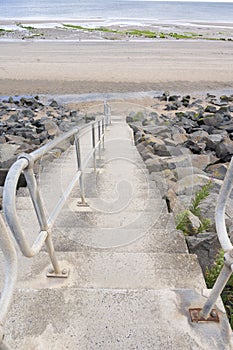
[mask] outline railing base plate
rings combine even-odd
[[[79,207],[89,207],[89,205],[87,203],[77,202],[76,206],[77,205]]]
[[[50,269],[50,271],[49,269],[46,275],[49,278],[68,278],[70,270],[69,272],[69,269],[66,269],[66,268],[62,270],[60,274],[56,274],[53,270]]]
[[[206,319],[200,316],[200,311],[203,309],[199,308],[190,308],[189,311],[191,317],[191,321],[194,323],[205,322],[220,322],[218,314],[216,309],[212,309],[209,316]]]

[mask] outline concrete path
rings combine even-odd
[[[69,279],[47,279],[46,274],[49,264],[47,252],[42,252],[32,260],[21,257],[18,285],[13,305],[6,326],[6,339],[13,349],[62,349],[153,349],[164,350],[177,349],[182,350],[233,349],[231,331],[221,301],[217,302],[221,323],[193,324],[190,320],[188,307],[201,307],[206,299],[208,293],[197,257],[188,253],[183,235],[175,229],[174,219],[167,211],[166,204],[149,176],[144,164],[133,143],[132,133],[123,117],[114,116],[112,120],[112,124],[106,132],[105,147],[101,152],[96,173],[93,168],[93,161],[89,164],[84,177],[87,207],[79,206],[80,191],[76,187],[55,223],[52,233],[61,266],[70,269]],[[53,161],[49,166],[41,167],[39,182],[48,215],[53,209],[63,192],[66,184],[74,174],[76,166],[73,146],[62,157]],[[17,200],[20,217],[30,240],[34,239],[38,231],[31,203],[23,190]],[[82,140],[81,144],[83,152],[87,152],[88,142]],[[84,140],[89,140],[86,133]]]

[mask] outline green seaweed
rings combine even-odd
[[[157,37],[157,33],[152,31],[145,30],[131,29],[123,31],[121,30],[112,29],[104,27],[99,27],[91,28],[78,25],[67,24],[63,24],[64,27],[67,28],[72,29],[90,31],[88,32],[99,31],[108,33],[112,33],[124,35],[132,35],[141,37],[141,36],[149,38],[155,38]]]
[[[125,34],[137,36],[142,36],[148,38],[155,38],[157,37],[157,33],[152,31],[146,30],[130,29],[132,30],[129,30],[125,31]]]
[[[31,31],[35,30],[37,28],[30,26],[26,26],[20,23],[17,23],[16,25],[21,28]]]
[[[27,39],[31,39],[32,38],[44,36],[44,34],[42,33],[36,33],[32,34],[28,36],[24,37]]]
[[[193,37],[201,37],[204,35],[193,32],[184,32],[185,35],[189,35]]]
[[[2,28],[0,28],[0,33],[4,34],[5,33],[13,32],[13,30],[6,29]]]
[[[224,38],[207,38],[202,35],[204,34],[200,34],[193,32],[188,32],[180,33],[172,32],[168,33],[151,31],[152,30],[143,30],[137,29],[131,28],[133,29],[122,30],[114,29],[103,27],[95,27],[93,28],[77,25],[63,23],[63,27],[67,29],[84,30],[82,31],[94,32],[98,31],[100,32],[111,33],[115,34],[131,36],[147,38],[153,39],[155,38],[166,39],[170,37],[176,39],[193,39],[214,40],[219,40],[223,41],[227,40],[232,41],[231,37],[230,39]]]

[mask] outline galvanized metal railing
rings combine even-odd
[[[5,181],[3,197],[3,208],[6,220],[14,236],[23,255],[30,258],[38,254],[45,243],[53,268],[53,273],[48,276],[61,277],[67,277],[69,271],[65,270],[61,271],[55,252],[51,234],[51,228],[58,214],[65,203],[75,185],[79,181],[82,205],[86,203],[85,199],[83,179],[83,171],[93,156],[94,162],[94,169],[96,169],[96,150],[100,149],[101,145],[104,141],[105,130],[106,126],[106,116],[103,116],[90,123],[81,127],[73,129],[64,134],[31,153],[20,155],[17,161],[12,166],[9,171]],[[44,155],[64,141],[69,139],[74,136],[75,147],[77,159],[77,171],[48,219],[46,218],[45,211],[35,175],[33,171],[34,163],[44,156]],[[18,218],[16,207],[16,190],[19,177],[23,171],[39,224],[40,228],[40,232],[31,247]],[[82,160],[80,149],[80,137],[88,128],[92,134],[92,147],[89,153]]]
[[[217,203],[215,211],[215,221],[218,238],[222,248],[224,251],[224,265],[207,300],[202,309],[198,311],[198,316],[196,312],[196,322],[206,320],[215,321],[218,319],[216,311],[213,308],[218,298],[222,292],[231,275],[233,271],[233,247],[228,235],[225,222],[225,209],[227,201],[231,193],[233,186],[233,158],[232,158],[227,172],[219,194]]]
[[[3,326],[6,319],[7,313],[11,304],[13,298],[13,294],[17,278],[17,271],[18,267],[17,256],[15,248],[12,240],[10,236],[7,231],[6,225],[1,216],[0,217],[0,247],[3,253],[5,262],[5,273],[4,284],[1,292],[0,305],[0,350],[8,350],[10,349],[7,345],[3,340],[4,334]]]

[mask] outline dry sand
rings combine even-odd
[[[86,42],[52,41],[18,41],[14,42],[0,41],[0,95],[45,93],[58,94],[84,93],[95,92],[114,92],[164,90],[186,92],[191,92],[199,90],[226,89],[233,89],[233,42],[221,41],[203,41],[179,40],[175,41],[161,40],[146,42],[132,42],[123,41],[119,42],[105,41]]]

